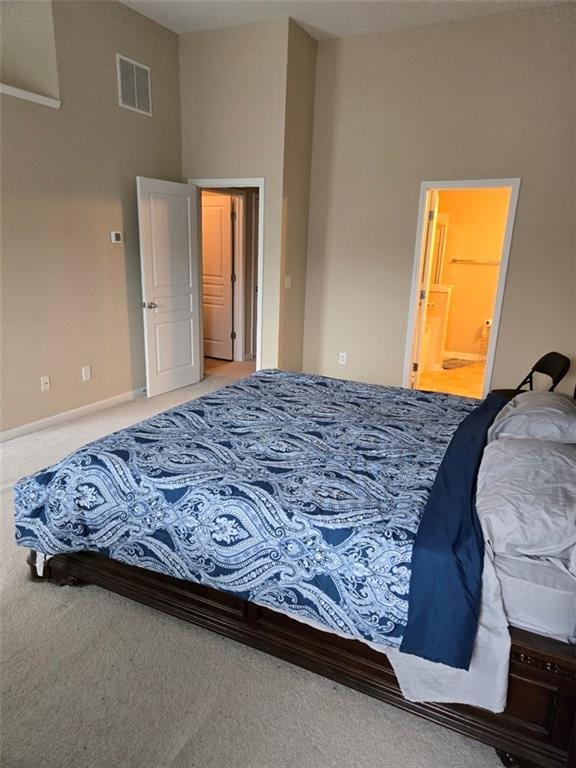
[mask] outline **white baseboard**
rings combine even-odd
[[[134,390],[83,406],[0,432],[0,443],[4,443],[24,435],[28,434],[61,424],[119,404],[131,401],[144,395],[147,389],[143,388],[139,388]]]

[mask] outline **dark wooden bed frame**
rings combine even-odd
[[[576,768],[576,647],[521,630],[511,629],[512,642],[508,700],[506,711],[498,715],[465,705],[421,704],[405,701],[386,656],[357,641],[348,640],[312,628],[271,610],[260,607],[230,594],[119,563],[93,552],[54,556],[45,566],[42,578],[60,585],[94,584],[272,654],[492,746],[496,749],[504,765],[512,766],[556,768]],[[35,552],[28,559],[32,578],[39,579],[35,564]]]

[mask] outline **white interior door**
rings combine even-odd
[[[209,357],[227,360],[233,360],[233,268],[233,220],[232,195],[205,191],[202,194],[202,266],[203,300],[204,354]]]
[[[191,185],[137,177],[137,186],[146,364],[147,393],[149,397],[198,382],[202,375],[200,296],[201,287],[199,265],[197,188]]]
[[[427,308],[429,297],[434,251],[438,213],[439,197],[435,190],[429,190],[427,194],[426,217],[420,265],[419,280],[419,290],[413,352],[413,368],[412,387],[418,387],[419,381],[419,375],[423,370],[427,353],[426,332]]]

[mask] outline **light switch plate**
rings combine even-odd
[[[110,234],[110,238],[111,242],[116,244],[120,243],[123,243],[123,233],[120,231],[111,231]]]

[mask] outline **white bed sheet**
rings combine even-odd
[[[538,558],[520,557],[497,554],[494,559],[495,569],[502,588],[504,606],[510,625],[560,640],[564,642],[576,643],[576,578],[560,560],[552,562]]]
[[[404,697],[413,702],[436,702],[468,704],[498,713],[505,709],[507,695],[509,662],[511,641],[503,603],[501,587],[493,563],[493,552],[486,544],[482,582],[482,596],[479,623],[469,670],[460,670],[391,649],[386,652],[393,667]]]

